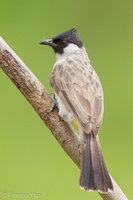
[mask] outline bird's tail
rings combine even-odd
[[[80,187],[85,190],[88,191],[97,190],[98,192],[105,193],[110,192],[108,191],[113,190],[113,186],[109,175],[103,158],[100,145],[100,141],[99,140],[98,135],[94,135],[93,133],[88,134],[84,132],[83,131],[81,138],[82,142],[81,143],[81,168],[80,183]]]

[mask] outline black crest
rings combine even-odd
[[[58,35],[54,37],[53,38],[53,42],[56,43],[63,41],[66,41],[68,43],[73,43],[80,47],[84,46],[83,45],[82,41],[80,40],[78,34],[77,35],[77,31],[74,27],[73,29],[71,29]]]

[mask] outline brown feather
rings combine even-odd
[[[96,73],[90,64],[87,56],[83,56],[85,57],[80,60],[80,56],[79,57],[77,54],[78,60],[73,56],[72,56],[66,60],[65,60],[59,64],[55,65],[51,76],[50,82],[56,93],[60,98],[65,105],[68,110],[73,113],[77,117],[81,124],[82,124],[86,125],[83,127],[86,133],[89,133],[91,130],[97,134],[97,133],[102,122],[103,114],[103,94],[101,84],[99,79]],[[61,93],[65,93],[65,98],[64,95]],[[79,65],[79,60],[81,64]],[[64,99],[67,98],[67,101]],[[90,122],[91,124],[91,129],[90,126]]]
[[[101,192],[108,192],[108,189],[113,189],[113,187],[105,165],[100,146],[97,133],[98,134],[100,127],[102,123],[103,115],[103,93],[101,84],[99,79],[96,73],[90,64],[89,60],[84,48],[79,48],[79,50],[69,57],[65,59],[61,63],[56,63],[52,72],[50,80],[51,86],[53,87],[56,94],[69,112],[73,114],[74,117],[78,120],[80,129],[81,143],[81,168],[80,185],[83,189],[88,190],[97,190]]]

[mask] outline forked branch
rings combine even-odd
[[[44,87],[40,82],[35,76],[26,66],[21,60],[5,42],[0,36],[0,67],[16,86],[19,90],[25,97],[27,100],[38,114],[40,117],[51,131],[53,135],[64,150],[68,155],[75,163],[80,169],[80,141],[79,137],[71,127],[63,120],[58,116],[58,109],[56,108],[50,112],[49,112],[53,104],[53,101],[47,92]],[[111,178],[113,183],[114,189],[114,191],[107,194],[101,194],[99,193],[104,200],[127,200],[127,198],[119,187],[113,179],[114,178]],[[89,198],[89,192],[88,194],[88,200]]]

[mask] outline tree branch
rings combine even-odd
[[[25,97],[27,100],[38,114],[40,117],[51,131],[53,135],[58,142],[71,159],[75,162],[75,163],[80,169],[80,141],[79,137],[75,131],[59,116],[58,115],[58,109],[56,108],[50,112],[49,112],[53,104],[53,100],[52,99],[47,92],[44,87],[40,82],[35,76],[26,66],[21,60],[5,42],[0,36],[0,67],[16,86],[19,90]],[[107,194],[101,194],[99,193],[104,200],[127,200],[127,198],[113,179],[114,178],[111,178],[113,183],[114,189],[114,191]]]

